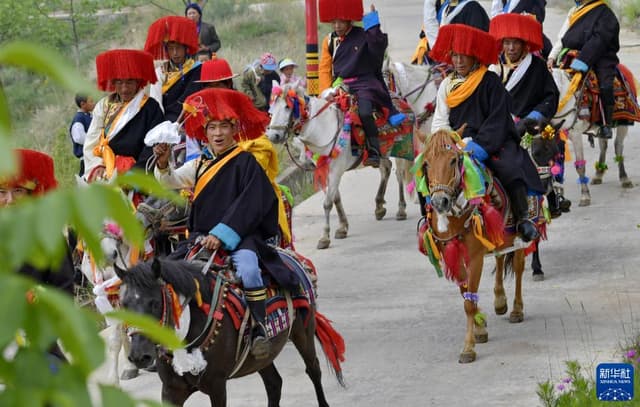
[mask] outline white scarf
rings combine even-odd
[[[520,81],[523,77],[530,66],[532,61],[532,56],[529,52],[526,56],[516,68],[512,73],[509,79],[505,85],[506,91],[511,91]]]
[[[144,89],[141,89],[131,101],[127,105],[125,109],[120,117],[117,122],[112,125],[112,130],[110,131],[108,136],[109,140],[115,137],[122,128],[140,111],[141,107],[141,102],[144,96],[145,96]]]

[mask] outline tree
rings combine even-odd
[[[41,268],[59,264],[65,249],[61,231],[65,225],[72,225],[85,240],[89,249],[99,257],[101,253],[98,238],[104,218],[113,219],[121,225],[127,239],[135,243],[141,243],[142,232],[128,206],[114,186],[94,184],[86,188],[74,187],[62,188],[39,198],[27,199],[7,208],[0,209],[0,230],[4,231],[0,244],[0,320],[4,321],[0,334],[0,381],[5,387],[0,393],[0,405],[49,406],[87,406],[92,404],[87,386],[88,377],[104,360],[104,345],[98,333],[97,316],[88,311],[75,307],[72,300],[55,289],[38,286],[32,281],[16,274],[15,270],[26,262]],[[43,74],[64,87],[75,92],[92,92],[92,86],[77,79],[82,77],[54,52],[32,44],[15,42],[0,46],[0,65],[11,65]],[[12,132],[6,95],[0,85],[0,176],[7,176],[16,165],[9,142]],[[141,316],[119,312],[113,316],[143,329],[148,335],[170,347],[179,346],[179,342],[172,332],[159,327],[157,322]],[[132,406],[139,405],[121,390],[110,386],[101,386],[99,392],[103,406]],[[72,363],[60,365],[53,375],[46,350],[57,337],[72,357]],[[118,179],[115,186],[126,184],[167,196],[160,185],[142,175],[132,174]],[[28,344],[18,348],[14,355],[6,355],[6,349],[15,341],[17,332],[23,332]],[[153,402],[143,402],[147,405],[160,405]]]

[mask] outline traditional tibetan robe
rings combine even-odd
[[[18,272],[23,275],[29,277],[38,282],[50,286],[55,287],[67,293],[72,296],[74,295],[74,279],[75,271],[69,250],[67,249],[61,265],[56,269],[39,270],[32,266],[27,264],[21,267]]]
[[[174,170],[155,170],[156,178],[171,188],[194,187],[194,196],[188,226],[193,235],[205,235],[213,231],[223,244],[223,248],[230,251],[241,249],[246,249],[256,252],[262,267],[274,278],[279,285],[292,289],[299,283],[294,273],[286,267],[275,250],[266,244],[266,240],[278,234],[278,201],[273,188],[265,172],[251,153],[243,151],[239,146],[217,156],[213,160],[201,159],[193,160]]]
[[[485,69],[476,71],[474,78],[482,77],[476,87],[461,88],[468,90],[464,95],[460,95],[455,102],[448,96],[456,89],[464,84],[473,74],[469,74],[466,78],[455,78],[453,74],[444,79],[440,86],[432,126],[432,132],[444,127],[458,129],[466,123],[466,127],[461,137],[470,137],[486,151],[489,157],[484,163],[505,186],[519,180],[524,182],[529,190],[540,193],[544,192],[538,173],[531,159],[526,151],[520,147],[509,107],[509,96],[497,75]]]
[[[140,90],[130,102],[126,103],[117,102],[115,93],[100,100],[94,108],[92,121],[84,145],[85,174],[89,174],[97,167],[105,164],[103,157],[94,155],[94,149],[100,142],[103,132],[108,141],[108,145],[116,156],[128,157],[135,162],[134,167],[144,169],[147,161],[152,155],[152,149],[144,144],[146,133],[152,128],[163,121],[163,113],[157,102],[144,94],[144,90]]]
[[[156,69],[156,74],[159,79],[157,83],[151,86],[150,95],[159,102],[161,102],[165,117],[165,120],[176,121],[182,110],[182,104],[187,96],[201,89],[202,88],[193,82],[200,79],[201,63],[197,62],[192,59],[187,59],[181,68],[170,66],[168,61]]]
[[[532,111],[540,112],[546,119],[552,118],[556,113],[559,97],[559,91],[552,76],[543,60],[528,53],[514,68],[504,61],[504,56],[501,57],[501,64],[492,66],[493,70],[500,76],[511,98],[511,114],[522,119]]]
[[[356,94],[358,98],[370,100],[377,106],[391,106],[391,99],[382,78],[381,72],[385,51],[388,45],[387,34],[383,33],[378,25],[366,30],[360,27],[352,27],[342,40],[334,38],[333,55],[329,54],[332,47],[328,46],[323,51],[323,59],[328,56],[331,60],[333,72],[332,79],[343,78],[351,93]],[[328,37],[325,41],[332,41],[333,35]]]
[[[449,0],[443,2],[439,1],[436,2],[437,18],[441,26],[448,24],[462,24],[474,27],[487,32],[489,31],[490,21],[488,16],[482,5],[474,0],[462,0],[453,5]]]

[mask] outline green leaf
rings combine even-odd
[[[135,212],[132,205],[124,196],[122,192],[114,188],[104,189],[104,201],[111,211],[110,217],[121,227],[125,237],[129,243],[141,248],[144,239],[144,235],[142,230],[142,226],[135,216]]]
[[[0,212],[0,230],[4,231],[5,243],[9,257],[0,260],[7,262],[7,268],[14,270],[24,263],[33,241],[34,206],[31,202],[25,201],[20,204],[4,208]]]
[[[102,396],[102,405],[105,406],[131,407],[135,407],[136,403],[132,400],[128,394],[120,389],[112,386],[101,385],[100,389]]]
[[[5,144],[11,133],[11,119],[7,101],[4,92],[3,88],[0,81],[0,140]],[[15,160],[10,148],[6,145],[0,145],[0,151],[2,155],[0,155],[0,174],[4,174],[9,172],[15,168]]]
[[[41,199],[37,200],[36,216],[37,218],[35,223],[37,238],[41,247],[44,249],[44,254],[56,260],[60,260],[65,248],[65,241],[62,233],[65,225],[69,217],[70,208],[66,199],[68,195],[65,191],[56,191],[46,195]]]
[[[95,88],[75,69],[69,66],[67,61],[58,53],[51,50],[32,43],[20,41],[16,41],[4,45],[0,47],[0,65],[14,65],[46,76],[67,89],[77,93],[80,92],[90,94],[95,93]]]
[[[148,195],[152,195],[161,198],[166,198],[177,204],[181,205],[185,204],[185,199],[181,196],[173,191],[168,189],[156,180],[152,175],[148,175],[139,170],[133,170],[118,176],[115,180],[116,184],[120,186],[130,186]]]
[[[172,329],[160,326],[157,321],[149,316],[133,312],[122,310],[118,310],[105,315],[120,320],[131,326],[134,326],[139,329],[149,338],[155,342],[163,345],[171,349],[179,348],[183,346],[182,342],[176,337],[175,333]]]
[[[57,290],[40,287],[36,292],[41,311],[49,317],[54,324],[56,333],[59,337],[64,347],[73,356],[73,364],[78,366],[86,376],[102,364],[104,357],[104,344],[97,331],[96,322],[88,311],[75,307],[72,299]]]
[[[2,284],[0,284],[0,321],[2,321],[2,329],[0,329],[0,346],[3,348],[14,339],[18,329],[23,326],[27,304],[25,295],[30,285],[26,279],[14,273],[6,273],[2,275]]]

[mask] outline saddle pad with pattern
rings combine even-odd
[[[614,79],[614,98],[615,102],[613,116],[614,124],[631,124],[640,120],[640,110],[633,90],[629,84],[629,80],[634,81],[633,77],[627,78],[622,74],[623,70],[619,68]],[[591,70],[586,75],[584,81],[584,91],[581,98],[579,109],[587,108],[591,113],[589,122],[594,123],[601,123],[600,92],[598,81],[595,72]]]
[[[510,209],[511,208],[506,191],[497,178],[493,177],[493,184],[500,201],[507,204],[500,207],[495,206],[503,216],[505,228],[506,231],[510,233],[515,233],[515,221]],[[538,195],[528,195],[528,219],[535,224],[539,225],[544,223],[544,218],[542,208],[542,203],[543,197]]]

